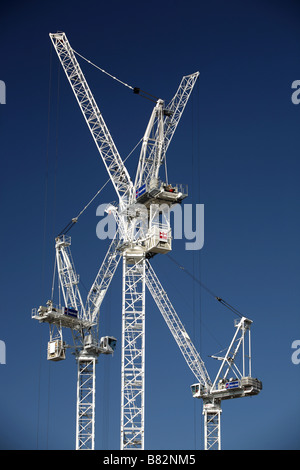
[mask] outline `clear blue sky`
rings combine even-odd
[[[200,77],[168,152],[170,181],[188,183],[190,190],[188,202],[205,204],[205,244],[200,252],[184,251],[184,241],[175,241],[172,256],[214,291],[252,319],[253,374],[264,382],[260,396],[224,403],[222,418],[222,445],[224,449],[300,449],[299,400],[300,366],[291,363],[292,342],[300,338],[299,287],[300,283],[299,256],[300,145],[299,141],[300,107],[291,102],[291,83],[300,79],[300,9],[297,1],[159,1],[145,2],[112,0],[83,2],[11,2],[1,6],[0,35],[0,79],[6,82],[7,104],[0,105],[1,205],[1,318],[0,339],[6,343],[7,365],[0,365],[0,449],[73,449],[75,441],[76,366],[73,356],[59,363],[50,363],[45,359],[49,328],[30,319],[31,308],[44,304],[50,296],[54,255],[54,237],[83,207],[108,178],[104,167],[50,42],[48,32],[65,31],[74,49],[124,81],[165,99],[173,97],[182,76],[200,70]],[[146,349],[146,449],[197,449],[203,446],[201,403],[193,401],[189,388],[194,380],[152,299],[147,294]],[[164,256],[153,259],[153,265],[213,377],[216,372],[216,364],[209,356],[227,345],[233,335],[233,316]],[[119,268],[101,311],[102,331],[119,339],[115,356],[100,358],[97,370],[96,413],[96,449],[119,449],[121,314],[121,272]],[[84,62],[84,72],[123,159],[142,137],[152,109],[151,103],[138,97]],[[96,238],[96,206],[116,199],[112,186],[107,188],[70,232],[75,265],[88,289],[106,252],[107,243]],[[139,156],[136,152],[128,161],[129,171],[133,174]]]

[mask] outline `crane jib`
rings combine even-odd
[[[98,149],[120,201],[123,201],[133,190],[133,185],[127,170],[120,156],[115,144],[98,107],[79,64],[64,32],[63,33],[49,34],[60,61],[90,131]]]

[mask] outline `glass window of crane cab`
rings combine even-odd
[[[117,343],[116,339],[112,338],[108,338],[108,346],[110,346],[113,351],[115,350],[116,346],[116,341]]]

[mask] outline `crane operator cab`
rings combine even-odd
[[[153,178],[149,184],[145,183],[143,185],[136,189],[136,202],[143,204],[147,207],[154,203],[162,204],[163,203],[167,203],[170,205],[177,203],[181,203],[183,199],[187,198],[188,193],[188,189],[187,185],[179,184],[171,184],[164,182],[157,178]]]
[[[51,340],[48,342],[47,353],[47,360],[56,361],[60,361],[65,359],[66,357],[65,353],[66,349],[66,345],[63,340],[57,339],[55,340]]]
[[[101,353],[104,354],[113,354],[116,348],[117,341],[116,338],[109,336],[105,336],[100,339],[100,345]]]

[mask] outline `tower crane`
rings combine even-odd
[[[251,344],[250,329],[252,321],[240,314],[240,321],[235,321],[236,332],[224,356],[211,356],[215,359],[223,361],[213,383],[201,358],[193,344],[167,294],[149,262],[147,260],[146,284],[179,348],[187,364],[197,380],[191,387],[193,397],[203,399],[204,431],[204,450],[221,450],[221,424],[220,419],[221,411],[221,400],[257,395],[262,388],[262,382],[251,376]],[[237,362],[239,350],[241,358],[242,368],[238,367]],[[226,304],[222,299],[217,298],[222,303]]]
[[[108,209],[116,219],[117,229],[84,304],[78,287],[79,277],[76,273],[70,249],[71,238],[62,232],[55,240],[56,264],[64,305],[55,306],[52,299],[46,305],[33,310],[32,318],[49,324],[50,338],[48,345],[48,359],[56,361],[64,359],[67,346],[63,338],[63,328],[71,330],[78,367],[77,392],[76,449],[94,449],[95,431],[95,365],[100,354],[113,354],[117,340],[111,336],[99,337],[99,314],[101,305],[121,259],[123,268],[122,285],[122,342],[121,365],[121,410],[120,449],[144,449],[145,369],[145,288],[147,287],[197,381],[191,388],[194,398],[202,398],[205,427],[205,449],[220,448],[220,426],[221,400],[258,394],[261,388],[261,382],[251,376],[251,355],[245,353],[245,339],[249,334],[249,349],[251,320],[243,316],[236,325],[236,333],[224,357],[218,357],[222,362],[216,379],[212,382],[201,358],[185,329],[158,278],[150,261],[153,256],[170,252],[172,248],[172,238],[169,213],[171,207],[182,202],[187,196],[187,188],[181,184],[169,183],[167,174],[166,153],[200,72],[183,77],[172,100],[168,103],[161,99],[157,99],[143,138],[135,179],[133,183],[88,85],[77,59],[65,33],[60,32],[49,35],[118,197],[118,204],[109,204]],[[243,367],[240,372],[236,364],[236,357],[241,347],[243,358]],[[163,165],[165,170],[165,180],[161,179],[160,170]],[[128,86],[137,95],[141,89]],[[236,377],[228,377],[233,370]]]

